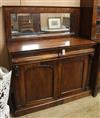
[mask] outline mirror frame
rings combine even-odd
[[[13,40],[12,40],[11,33],[11,14],[16,13],[16,14],[19,13],[70,13],[74,15],[75,16],[76,14],[75,21],[78,21],[76,22],[77,23],[73,22],[72,29],[76,30],[75,31],[75,34],[78,35],[79,35],[80,25],[80,7],[57,7],[53,6],[55,7],[49,6],[32,6],[34,7],[30,6],[25,7],[27,6],[4,6],[3,9],[4,20],[5,28],[6,41],[9,42],[9,41],[24,40],[35,39],[39,39],[44,37],[34,37],[36,38],[32,37],[22,38],[17,38]]]

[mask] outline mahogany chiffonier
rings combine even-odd
[[[50,7],[43,6],[31,7],[16,7],[12,6],[6,7],[6,5],[3,9],[4,13],[5,27],[6,40],[9,54],[9,58],[12,70],[13,70],[12,83],[12,89],[11,98],[13,103],[13,107],[15,115],[18,116],[42,109],[46,108],[79,98],[85,96],[90,95],[92,91],[91,84],[91,74],[92,68],[91,68],[93,61],[96,43],[94,41],[88,40],[90,38],[81,38],[82,30],[80,31],[81,26],[80,17],[81,9],[77,7]]]

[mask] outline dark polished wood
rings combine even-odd
[[[92,63],[95,50],[96,43],[94,41],[88,40],[86,39],[88,38],[75,37],[78,35],[79,37],[80,33],[78,30],[79,30],[80,26],[80,20],[79,16],[80,12],[80,8],[76,8],[56,7],[4,7],[5,22],[6,32],[7,45],[10,57],[11,66],[13,71],[12,84],[13,91],[12,94],[12,99],[14,107],[13,106],[15,116],[19,116],[22,115],[45,108],[60,104],[89,95],[90,95],[93,90],[91,86],[89,85],[93,85],[91,83],[95,80],[91,80],[90,76],[92,71],[91,65]],[[74,30],[76,26],[76,29],[75,31],[77,35],[73,37],[74,36],[56,36],[58,37],[52,36],[53,37],[47,36],[43,37],[39,36],[34,38],[28,37],[27,40],[24,36],[24,38],[20,40],[20,38],[12,39],[11,36],[11,23],[10,14],[13,13],[23,13],[21,12],[26,13],[61,13],[68,12],[73,14],[74,16],[77,12],[77,17],[76,19],[78,23],[74,24],[73,22],[72,25]]]
[[[24,107],[24,106],[15,111],[15,115],[18,116],[23,116],[21,115],[25,114],[37,111],[37,110],[41,110],[52,107],[58,105],[68,102],[72,101],[73,100],[77,100],[77,99],[91,95],[91,91],[90,90],[86,90],[88,91],[81,92],[68,97],[64,97],[54,100],[41,104],[38,106],[39,105],[35,106],[32,106],[32,104],[28,105]]]
[[[19,74],[15,75],[13,79],[14,94],[15,98],[14,98],[16,102],[15,103],[16,108],[15,112],[16,116],[28,113],[38,110],[42,108],[45,108],[49,106],[56,105],[55,103],[59,104],[63,103],[62,100],[68,97],[80,94],[83,96],[84,94],[90,90],[89,84],[87,84],[89,80],[90,75],[89,70],[91,69],[89,65],[92,58],[88,57],[94,53],[94,50],[95,42],[87,40],[80,40],[72,38],[71,40],[73,45],[68,46],[69,48],[67,51],[67,46],[61,47],[51,47],[55,45],[53,45],[53,43],[50,44],[51,48],[42,50],[42,48],[37,49],[30,53],[31,52],[27,50],[27,54],[23,52],[22,51],[20,56],[20,54],[13,56],[12,61],[12,62],[15,67],[15,69],[17,65],[18,67]],[[65,50],[65,54],[61,53],[64,48]],[[41,41],[42,46],[42,42],[45,48],[46,43],[45,43]],[[53,39],[50,40],[51,42],[55,39]],[[56,39],[58,43],[58,40],[60,39]],[[17,70],[16,72],[13,73],[17,73]],[[14,52],[13,51],[12,56]]]
[[[93,69],[94,67],[93,75],[92,77],[94,78],[91,80],[94,80],[93,82],[95,83],[93,87],[92,86],[93,90],[93,93],[92,91],[93,96],[96,96],[100,90],[100,31],[99,24],[97,22],[99,21],[100,23],[100,7],[99,0],[96,0],[93,8],[93,22],[92,27],[94,32],[92,32],[92,35],[96,37],[94,39],[92,39],[98,43],[97,47],[96,45],[96,50],[94,58],[94,62]],[[95,80],[94,79],[95,77]]]
[[[61,96],[64,96],[68,94],[73,91],[73,92],[79,90],[77,91],[81,90],[85,90],[86,84],[87,73],[88,67],[87,69],[88,65],[87,67],[88,63],[88,57],[84,56],[82,57],[77,58],[79,57],[75,58],[74,58],[67,60],[65,59],[61,61],[61,73],[62,71],[61,78],[61,84],[62,82],[61,87]]]
[[[17,102],[17,104],[16,104],[18,108],[24,105],[31,104],[33,102],[34,106],[35,105],[49,101],[53,99],[54,97],[55,99],[55,95],[54,93],[55,89],[54,87],[56,79],[55,74],[56,72],[55,71],[56,65],[54,61],[50,61],[52,62],[43,62],[32,64],[32,63],[27,65],[27,64],[19,66],[20,72],[22,73],[19,73],[19,77],[18,77],[14,80],[15,82],[14,81],[14,86],[15,86],[17,90],[15,94],[17,95],[14,95],[19,97],[15,97],[15,98]],[[19,86],[19,91],[17,87]],[[18,84],[21,83],[21,85]],[[23,81],[23,85],[22,83]],[[22,90],[22,94],[21,92]],[[20,101],[19,99],[20,97]]]
[[[73,48],[77,46],[78,47],[84,46],[86,47],[95,45],[95,42],[94,41],[90,41],[85,39],[80,38],[76,37],[78,38],[72,37],[68,37],[70,38],[64,37],[66,38],[56,38],[58,39],[54,38],[48,39],[48,38],[44,40],[38,40],[32,41],[34,40],[24,41],[19,42],[21,43],[17,42],[10,42],[10,44],[8,48],[9,48],[10,53],[13,53],[11,54],[19,52],[22,53],[20,52],[34,51],[43,50],[57,48],[62,48],[66,47],[67,49],[69,48]],[[28,46],[30,47],[30,45],[34,45],[33,46],[32,48],[27,48]],[[26,46],[26,49],[22,47],[25,47]]]
[[[92,77],[91,82],[91,88],[94,90],[92,92],[93,96],[96,96],[100,89],[100,43],[98,43],[98,46],[97,44],[94,57],[93,61],[94,60],[92,65],[93,71],[92,69],[91,79]],[[95,79],[94,80],[94,78],[95,78]]]
[[[94,6],[93,2],[96,0],[81,0],[80,4],[81,2],[80,7],[81,5],[80,12],[81,13],[80,20],[80,25],[81,23],[80,27],[81,25],[80,30],[80,36],[86,38],[91,39],[92,31],[92,24],[93,10],[93,4]]]
[[[82,37],[91,39],[98,43],[98,45],[96,47],[95,56],[94,56],[92,68],[93,68],[91,78],[92,78],[91,83],[91,87],[93,90],[92,92],[93,96],[96,96],[98,92],[100,89],[100,77],[99,79],[100,71],[99,72],[100,64],[100,58],[99,60],[100,56],[99,57],[100,53],[100,28],[99,23],[96,22],[99,21],[100,23],[100,7],[99,0],[81,0],[81,10],[80,8],[81,15],[81,19],[80,24],[81,22],[80,32],[80,36]]]

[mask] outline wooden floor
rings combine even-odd
[[[100,118],[100,94],[98,94],[98,96],[94,98],[91,96],[87,96],[89,97],[82,98],[78,100],[73,101],[65,104],[54,107],[47,109],[32,113],[21,117],[16,117],[19,118]]]

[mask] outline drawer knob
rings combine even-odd
[[[65,49],[62,49],[62,55],[65,55],[66,51]]]

